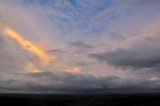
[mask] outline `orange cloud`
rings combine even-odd
[[[49,61],[49,58],[47,54],[40,48],[36,46],[32,43],[26,39],[24,38],[13,29],[11,27],[5,26],[3,31],[4,31],[6,35],[9,35],[7,36],[11,38],[20,44],[23,48],[29,51],[40,59],[42,64],[45,65],[47,65]]]

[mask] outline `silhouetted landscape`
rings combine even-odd
[[[160,94],[153,93],[151,94],[118,94],[100,95],[62,95],[44,94],[1,94],[0,97],[0,103],[4,105],[3,106],[9,105],[10,106],[48,106],[159,106],[160,104]]]

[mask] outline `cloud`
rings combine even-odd
[[[16,72],[22,69],[22,68],[25,63],[26,62],[24,58],[23,57],[23,56],[25,57],[24,55],[22,56],[21,54],[26,52],[21,48],[13,41],[4,36],[5,35],[0,34],[0,50],[1,48],[0,53],[0,68],[1,74],[6,73],[11,73]],[[22,60],[23,60],[24,59],[24,61],[19,61]],[[19,51],[16,50],[19,49]]]
[[[14,76],[16,77],[12,78],[6,79],[1,79],[0,84],[1,85],[0,90],[1,91],[4,89],[14,92],[17,91],[30,92],[53,92],[57,93],[61,91],[62,92],[71,92],[69,93],[76,92],[76,91],[83,92],[88,91],[88,93],[92,92],[93,93],[92,91],[100,92],[101,90],[105,91],[112,90],[130,90],[134,92],[135,92],[135,90],[153,89],[157,89],[160,87],[160,83],[155,80],[145,80],[133,78],[111,76],[99,78],[95,77],[91,75],[73,74],[65,72],[40,72],[42,73],[38,73],[18,74]]]
[[[46,50],[49,49],[49,45],[53,45],[59,46],[55,44],[58,42],[55,39],[57,34],[57,30],[55,25],[51,24],[49,17],[47,16],[48,14],[47,10],[50,8],[44,7],[42,8],[40,4],[28,5],[24,3],[24,0],[20,1],[20,0],[11,1],[13,0],[9,0],[7,1],[0,1],[0,14],[1,18],[0,25],[1,28],[5,27],[2,25],[6,25],[11,27],[17,31],[15,32],[17,32],[24,37],[34,42],[36,42],[37,45],[46,49]]]
[[[160,88],[159,83],[159,76],[155,76],[159,74],[159,72],[153,70],[159,70],[160,54],[159,56],[160,49],[159,44],[159,5],[158,0],[123,0],[119,1],[115,0],[102,0],[100,1],[96,0],[92,1],[86,0],[73,1],[69,0],[16,0],[0,0],[0,30],[2,30],[4,24],[15,29],[19,34],[35,44],[45,49],[51,58],[51,64],[49,64],[47,68],[39,70],[40,72],[33,73],[27,72],[35,68],[31,65],[39,66],[37,59],[29,53],[20,47],[17,43],[6,37],[0,32],[0,91],[29,91],[27,92],[36,91],[71,91],[95,90],[97,91],[117,89],[156,89]],[[143,70],[141,71],[130,71],[130,68],[137,70]],[[128,68],[124,71],[118,67]],[[143,71],[144,67],[151,71]],[[79,73],[72,73],[77,69]],[[30,66],[29,67],[26,73],[26,66]],[[27,65],[29,61],[33,64]],[[133,76],[129,78],[132,74]]]
[[[77,42],[72,42],[68,43],[70,46],[78,48],[92,48],[93,46],[86,44],[82,41],[75,41]]]
[[[157,3],[160,3],[160,1],[158,0],[129,0],[131,1],[125,0],[121,0],[121,3],[130,5],[131,6],[135,6],[135,7],[139,6],[143,6],[154,5]],[[114,1],[120,3],[119,1],[113,0]]]
[[[108,63],[113,65],[114,66],[123,67],[140,68],[151,68],[158,67],[160,64],[160,53],[159,55],[160,50],[159,43],[154,41],[146,40],[141,42],[140,42],[128,48],[122,48],[112,51],[111,51],[104,53],[99,53],[91,54],[88,56],[96,58],[97,60],[106,62],[108,65]]]
[[[158,3],[160,3],[160,1],[158,0],[140,0],[136,2],[138,3],[136,4],[142,4],[140,5],[145,4],[143,5],[149,4],[149,5],[153,3],[153,4]]]

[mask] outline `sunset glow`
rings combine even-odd
[[[4,31],[8,37],[9,37],[17,42],[25,49],[29,51],[39,58],[40,58],[42,64],[45,65],[49,62],[49,58],[42,49],[39,48],[32,43],[26,39],[24,38],[13,29],[10,27],[6,27],[5,26]]]
[[[34,90],[41,91],[58,91],[69,92],[73,90],[78,91],[87,91],[117,90],[131,90],[133,89],[137,91],[145,89],[147,90],[160,89],[160,36],[160,0],[0,0],[0,80],[0,90],[13,91],[26,90],[30,91]]]

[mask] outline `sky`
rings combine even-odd
[[[0,3],[0,92],[15,93],[42,93],[46,92],[53,93],[76,93],[89,91],[100,92],[104,91],[109,92],[114,90],[139,91],[156,91],[160,89],[160,28],[160,0],[1,0]]]

